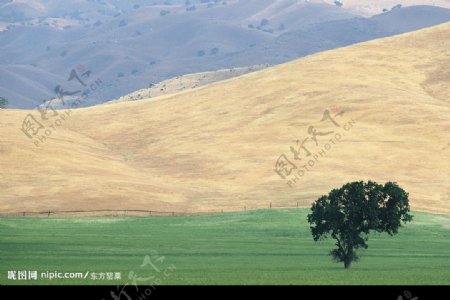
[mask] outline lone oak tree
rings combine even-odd
[[[330,235],[336,242],[337,249],[333,249],[330,254],[337,262],[343,262],[346,269],[351,268],[352,262],[359,259],[356,253],[357,248],[367,248],[368,235],[370,231],[386,232],[391,236],[398,233],[398,229],[405,223],[410,222],[412,217],[408,212],[410,211],[408,194],[394,182],[386,182],[384,186],[371,181],[367,182],[360,181],[346,184],[339,189],[334,189],[327,195],[322,196],[313,204],[311,209],[312,213],[308,215],[308,222],[310,222],[313,239],[317,241],[324,239]]]

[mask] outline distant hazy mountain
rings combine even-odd
[[[382,12],[387,11],[401,7],[424,5],[434,6],[448,8],[450,9],[450,0],[379,0],[381,1],[375,0],[325,0],[324,2],[337,5],[361,15],[370,16],[378,14]]]
[[[5,29],[0,34],[0,66],[3,71],[0,80],[0,95],[10,99],[11,107],[30,108],[44,100],[55,96],[54,89],[56,85],[64,85],[68,91],[79,87],[66,81],[71,70],[79,64],[92,71],[92,75],[103,80],[103,89],[92,96],[96,99],[89,104],[106,101],[166,79],[185,74],[234,67],[232,60],[227,61],[227,55],[258,45],[269,42],[282,33],[299,29],[316,22],[350,18],[354,16],[333,5],[290,0],[280,1],[271,0],[199,1],[91,1],[81,0],[75,1],[35,1],[3,1],[0,5],[0,19]]]
[[[250,50],[247,49],[233,55],[234,64],[251,64],[259,62],[259,57],[265,57],[265,63],[274,64],[285,62],[300,57],[322,51],[345,46],[378,38],[386,37],[427,27],[450,21],[450,9],[430,6],[413,6],[400,9],[396,9],[370,18],[357,18],[318,23],[308,26],[303,29],[289,32],[280,36],[269,42],[256,46]]]
[[[0,1],[0,96],[8,98],[12,108],[31,108],[45,100],[56,96],[55,87],[59,85],[66,92],[83,89],[76,80],[67,81],[72,69],[91,71],[83,80],[101,80],[103,86],[90,95],[88,105],[104,102],[170,78],[186,74],[253,65],[280,63],[308,54],[358,42],[434,25],[450,20],[450,10],[434,7],[419,7],[398,9],[370,19],[356,18],[359,11],[353,7],[320,1],[270,0],[236,0],[224,1],[210,0],[168,1],[142,0],[138,1],[96,0],[57,1],[53,0],[22,0]]]

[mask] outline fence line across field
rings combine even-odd
[[[293,206],[274,206],[271,201],[266,207],[253,207],[249,208],[246,206],[232,210],[223,210],[225,209],[211,211],[191,212],[144,210],[135,209],[121,210],[108,209],[96,210],[84,210],[50,211],[29,211],[7,212],[0,212],[0,217],[26,217],[41,216],[45,217],[70,215],[75,216],[86,216],[86,214],[98,214],[98,216],[111,216],[115,217],[124,216],[192,216],[197,215],[220,214],[231,212],[264,209],[278,209],[299,208],[299,201]]]

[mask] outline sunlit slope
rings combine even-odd
[[[254,66],[216,70],[216,71],[196,73],[179,76],[151,85],[151,87],[135,91],[134,92],[123,96],[117,99],[107,102],[107,104],[126,101],[133,101],[153,98],[164,95],[176,93],[210,84],[253,72],[269,67],[269,65],[256,65]]]
[[[155,185],[150,184],[146,179],[147,174],[142,173],[126,164],[126,159],[115,154],[105,145],[73,131],[66,130],[60,127],[52,133],[52,138],[47,138],[38,149],[20,130],[25,114],[21,111],[0,110],[1,125],[0,130],[0,164],[1,168],[0,181],[0,206],[2,211],[36,211],[59,210],[128,209],[132,198],[134,207],[145,206],[149,198],[160,208],[165,208],[164,200],[173,203],[179,201],[180,197],[159,183]]]
[[[65,124],[65,130],[59,130],[51,136],[52,140],[36,148],[19,130],[25,111],[0,111],[1,210],[19,210],[27,208],[117,208],[168,209],[193,211],[212,210],[238,210],[272,206],[305,206],[332,188],[354,180],[396,181],[409,192],[413,209],[450,214],[450,50],[450,23],[433,28],[326,52],[194,90],[161,97],[153,101],[128,102],[90,108],[75,111]],[[274,170],[276,162],[283,153],[297,167],[288,178],[301,169],[304,175],[294,183],[280,177]],[[301,162],[295,160],[289,147],[299,148],[294,141],[307,139],[309,126],[314,126],[319,134],[334,133],[318,137],[317,145],[310,139],[305,144],[311,153],[310,157],[305,156],[306,151],[300,151]],[[326,108],[334,114],[344,110],[344,115],[335,117],[338,127],[328,120],[320,122]],[[337,133],[343,137],[334,144],[328,140]],[[347,131],[342,127],[353,120],[355,124]],[[303,166],[312,160],[314,165],[306,170]]]

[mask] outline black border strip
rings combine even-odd
[[[450,285],[446,286],[194,286],[189,286],[90,286],[0,286],[0,298],[5,299],[4,296],[9,295],[14,296],[14,299],[28,298],[43,299],[65,299],[70,298],[102,300],[137,300],[164,299],[181,296],[185,299],[195,298],[214,299],[218,294],[222,298],[232,298],[249,294],[252,298],[260,296],[268,297],[302,299],[351,299],[366,300],[370,299],[385,300],[410,300],[447,299],[450,291]],[[124,292],[119,295],[119,291]]]

